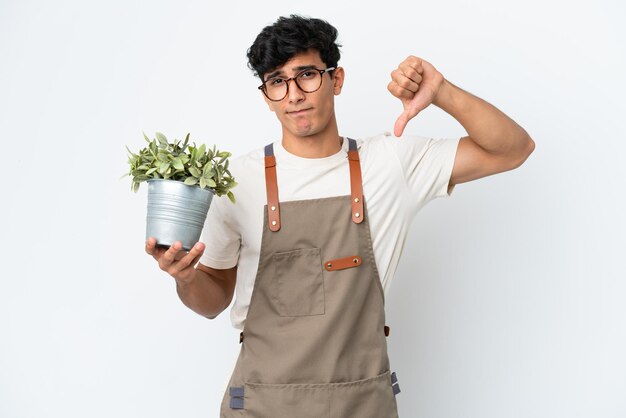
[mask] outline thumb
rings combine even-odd
[[[395,123],[394,130],[394,135],[397,137],[401,136],[409,120],[413,118],[417,114],[407,109],[405,109],[405,110],[397,119]]]

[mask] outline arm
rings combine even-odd
[[[235,287],[237,266],[229,269],[214,269],[199,263],[192,280],[186,283],[179,281],[176,282],[178,296],[185,305],[195,312],[210,319],[214,319],[225,309],[229,306],[232,300]]]
[[[521,165],[534,150],[534,142],[525,130],[503,113],[487,102],[459,88],[448,81],[428,62],[410,55],[391,73],[392,79],[388,86],[388,90],[402,101],[404,110],[396,122],[394,133],[400,136],[409,120],[432,103],[453,116],[466,130],[468,134],[460,140],[450,181],[450,186],[513,169]]]
[[[526,131],[506,115],[491,104],[463,90],[444,79],[440,88],[432,103],[452,116],[462,125],[469,135],[461,138],[458,147],[454,165],[450,181],[450,185],[466,182],[519,167],[534,150],[535,144]]]
[[[213,269],[198,262],[205,248],[203,242],[196,243],[188,253],[182,249],[181,241],[176,241],[167,249],[156,246],[156,241],[155,237],[149,237],[146,242],[145,251],[158,262],[159,268],[171,275],[176,280],[176,286],[179,297],[184,304],[195,312],[212,320],[229,306],[232,299],[235,287],[237,266],[227,269]],[[198,268],[193,267],[198,263]]]

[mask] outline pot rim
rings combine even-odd
[[[203,189],[197,184],[193,185],[188,185],[183,182],[185,181],[169,179],[156,178],[150,178],[152,179],[147,179],[146,182],[158,181],[173,182],[179,183],[183,185],[188,187],[197,188],[201,190],[206,190],[216,195],[216,191],[209,187],[207,187]]]

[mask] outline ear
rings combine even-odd
[[[333,72],[333,90],[335,95],[339,95],[341,92],[345,77],[345,72],[343,67],[337,67]]]

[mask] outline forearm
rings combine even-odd
[[[193,280],[186,284],[176,281],[176,287],[178,295],[182,302],[188,307],[195,312],[212,320],[227,307],[227,297],[225,289],[207,273],[195,268],[195,275]]]
[[[533,144],[532,140],[526,131],[509,117],[494,106],[480,98],[465,91],[444,79],[440,89],[434,99],[432,103],[455,118],[465,129],[472,140],[487,152],[498,155],[524,155]]]

